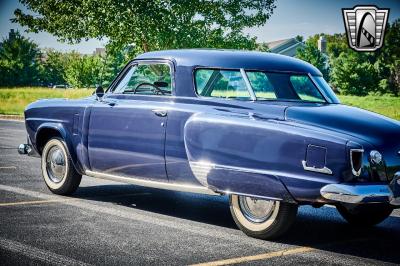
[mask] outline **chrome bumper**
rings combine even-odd
[[[32,150],[32,146],[28,144],[20,144],[18,147],[18,153],[22,155],[24,155],[29,154]]]
[[[40,157],[40,156],[35,149],[31,143],[31,142],[28,136],[27,139],[27,144],[20,144],[18,147],[18,153],[22,155],[26,155],[36,157]]]
[[[400,172],[397,172],[394,177],[392,181],[389,185],[363,184],[330,184],[325,186],[321,188],[320,193],[323,198],[336,202],[349,203],[355,204],[360,203],[389,203],[393,205],[400,205]]]

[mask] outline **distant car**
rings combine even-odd
[[[231,213],[237,225],[248,235],[264,239],[274,238],[284,233],[294,221],[299,205],[319,207],[325,204],[335,205],[342,216],[351,223],[359,225],[372,225],[383,221],[400,203],[400,122],[365,110],[342,105],[316,67],[300,60],[279,55],[256,52],[209,50],[173,50],[145,53],[131,61],[116,78],[105,93],[100,87],[92,97],[76,100],[57,99],[36,101],[26,108],[25,114],[28,142],[19,147],[19,152],[40,155],[44,180],[53,193],[65,195],[75,192],[80,183],[82,175],[125,182],[143,186],[214,195],[229,195]]]
[[[69,85],[65,84],[60,84],[56,85],[53,85],[52,88],[55,89],[66,89],[70,88]]]

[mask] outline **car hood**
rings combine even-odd
[[[309,124],[338,132],[358,138],[368,142],[378,148],[383,148],[390,145],[391,149],[400,147],[400,122],[396,120],[368,111],[359,108],[338,104],[327,104],[329,105],[309,106],[289,106],[286,110],[285,119],[303,123]]]

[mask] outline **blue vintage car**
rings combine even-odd
[[[58,99],[40,100],[29,105],[25,111],[27,143],[19,146],[20,154],[40,155],[44,181],[53,193],[65,195],[75,192],[80,183],[82,175],[125,182],[143,186],[216,195],[229,195],[231,212],[237,226],[250,236],[265,239],[278,237],[288,229],[295,219],[299,205],[307,204],[317,207],[327,204],[335,205],[342,216],[350,223],[361,225],[374,225],[384,220],[400,202],[400,123],[384,116],[360,109],[342,105],[318,70],[310,64],[289,57],[267,53],[197,49],[150,52],[140,55],[125,67],[105,92],[100,86],[92,97],[76,100]]]

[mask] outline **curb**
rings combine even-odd
[[[11,120],[24,121],[24,116],[22,115],[4,115],[0,114],[0,119],[3,120]]]

